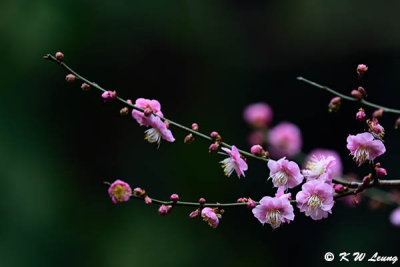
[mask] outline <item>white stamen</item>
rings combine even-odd
[[[365,162],[368,160],[370,160],[369,148],[364,146],[360,146],[354,153],[354,157],[353,157],[357,164],[360,166]]]
[[[286,172],[282,171],[280,171],[271,176],[274,185],[281,186],[286,186],[289,178],[289,176]]]
[[[278,227],[279,227],[282,222],[282,217],[280,213],[280,211],[273,209],[269,211],[268,211],[266,215],[266,222],[271,225],[272,228],[274,229]]]
[[[323,207],[322,206],[322,200],[319,195],[315,194],[314,194],[310,197],[309,197],[307,205],[312,209],[310,210],[315,210],[315,209]]]
[[[159,147],[161,140],[162,136],[160,132],[156,129],[155,128],[151,128],[145,131],[145,140],[146,140],[151,143],[157,143]]]
[[[235,164],[232,160],[231,158],[228,158],[224,159],[224,160],[219,163],[221,163],[223,168],[224,168],[224,171],[225,175],[229,177],[233,172],[235,169]]]

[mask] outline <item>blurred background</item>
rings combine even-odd
[[[98,91],[82,92],[78,83],[68,85],[64,79],[66,72],[55,64],[41,59],[44,54],[64,51],[66,63],[88,78],[126,98],[154,98],[160,100],[165,116],[187,125],[197,122],[204,133],[218,130],[227,142],[249,150],[246,139],[250,129],[242,118],[243,109],[250,103],[266,101],[274,110],[273,124],[288,120],[302,128],[304,153],[318,147],[334,149],[340,153],[346,172],[356,171],[362,176],[368,169],[356,168],[345,146],[347,136],[363,129],[354,118],[359,107],[356,103],[344,102],[340,113],[329,113],[327,107],[332,95],[295,80],[299,74],[348,94],[357,84],[356,65],[365,62],[369,67],[363,84],[373,102],[399,108],[400,32],[398,25],[399,1],[328,1],[316,0],[294,1],[171,1],[15,0],[2,0],[0,4],[0,167],[1,184],[0,205],[0,266],[222,266],[284,266],[297,264],[324,265],[325,252],[361,252],[400,256],[398,245],[399,229],[391,225],[388,218],[393,206],[371,211],[365,201],[356,209],[337,203],[328,219],[316,222],[295,210],[295,221],[274,231],[267,225],[263,227],[246,208],[227,209],[218,228],[213,230],[200,220],[193,222],[188,219],[191,208],[175,208],[169,216],[159,217],[156,205],[148,207],[136,200],[116,206],[112,203],[103,182],[120,178],[131,185],[143,187],[155,198],[168,199],[171,193],[178,193],[183,200],[192,201],[204,197],[209,201],[232,202],[243,195],[257,199],[274,193],[265,164],[250,160],[246,178],[225,178],[218,162],[225,157],[208,153],[208,143],[198,138],[191,146],[183,144],[184,133],[177,129],[172,129],[177,140],[174,144],[163,142],[159,149],[143,140],[143,130],[131,117],[119,117],[120,103],[103,103]],[[392,128],[397,116],[388,114],[381,120],[386,129],[386,154],[380,158],[391,178],[399,178],[400,133]]]

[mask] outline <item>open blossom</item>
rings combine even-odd
[[[272,110],[268,104],[264,103],[253,103],[255,104],[248,105],[245,109],[243,115],[245,121],[255,127],[259,128],[268,126],[272,120],[273,114]]]
[[[321,154],[314,154],[307,162],[307,167],[302,172],[302,173],[307,179],[308,180],[317,179],[326,182],[330,183],[332,181],[333,175],[332,175],[334,168],[336,164],[336,159],[332,156],[325,156]]]
[[[232,173],[234,171],[236,171],[238,178],[240,178],[242,174],[245,178],[244,170],[245,172],[248,168],[248,166],[246,162],[242,159],[240,154],[237,149],[236,146],[232,146],[232,150],[231,150],[227,148],[221,148],[231,157],[224,159],[224,160],[219,163],[221,163],[224,170],[225,175],[229,177]]]
[[[286,160],[285,158],[282,158],[277,161],[270,159],[268,162],[268,167],[270,170],[270,177],[275,187],[282,188],[285,190],[288,188],[293,188],[298,185],[303,181],[303,177],[300,172],[299,166],[295,162]]]
[[[307,165],[310,160],[316,155],[321,155],[325,157],[325,158],[329,157],[333,157],[335,160],[335,164],[331,164],[330,167],[332,178],[336,178],[342,176],[343,166],[341,159],[339,155],[336,151],[327,149],[319,148],[315,148],[317,149],[314,149],[308,154],[306,159],[305,162],[304,168],[307,168]]]
[[[173,137],[172,133],[167,127],[165,123],[158,117],[151,115],[152,116],[153,116],[151,120],[148,120],[149,126],[153,128],[151,128],[145,131],[145,140],[146,140],[151,143],[156,143],[159,145],[161,141],[161,139],[163,139],[169,142],[174,142],[175,138]]]
[[[392,212],[390,216],[390,222],[394,225],[399,227],[400,225],[400,207],[397,208],[393,211]]]
[[[209,225],[209,226],[213,228],[217,228],[218,224],[219,224],[219,220],[218,216],[215,212],[214,209],[207,207],[206,207],[202,209],[201,214],[202,217],[204,221],[206,221]]]
[[[366,132],[359,134],[355,135],[349,135],[347,139],[347,147],[350,151],[350,153],[353,157],[356,163],[360,166],[367,161],[373,161],[377,157],[383,154],[386,150],[384,145],[381,140],[375,140],[373,134]]]
[[[334,190],[332,186],[322,181],[318,180],[311,180],[302,185],[302,191],[298,192],[296,196],[296,201],[301,213],[304,212],[306,216],[310,216],[314,220],[319,220],[328,216],[328,213],[331,213],[331,210],[334,204],[333,196]]]
[[[282,122],[270,130],[269,134],[268,139],[270,146],[269,150],[272,156],[272,157],[279,158],[285,156],[291,158],[301,151],[302,143],[302,138],[300,129],[295,125],[291,123],[287,122]]]
[[[273,229],[275,229],[283,223],[288,223],[293,220],[294,220],[294,216],[293,207],[290,203],[289,198],[291,194],[284,194],[282,188],[279,188],[277,194],[273,197],[265,196],[260,200],[260,204],[255,207],[252,211],[255,217],[263,224],[267,223],[270,224]]]
[[[132,191],[129,185],[125,182],[120,180],[115,180],[110,186],[108,190],[109,195],[114,203],[116,204],[121,202],[125,202],[129,200],[131,195]]]
[[[163,113],[161,111],[161,107],[160,103],[156,100],[144,99],[145,98],[140,98],[135,101],[135,106],[154,113],[162,117],[163,117]],[[155,116],[152,114],[148,115],[150,116],[145,116],[144,112],[139,111],[134,109],[132,112],[132,116],[140,125],[149,126],[150,124],[150,120],[152,120]]]

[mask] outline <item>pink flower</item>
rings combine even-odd
[[[333,175],[332,175],[334,168],[336,164],[336,159],[332,156],[326,156],[319,154],[314,154],[307,162],[307,167],[302,172],[305,178],[306,177],[308,181],[310,180],[317,179],[326,182],[331,183],[332,181]]]
[[[110,186],[108,190],[109,195],[115,204],[128,201],[130,198],[132,191],[129,185],[125,182],[120,180],[115,180]]]
[[[154,113],[162,117],[163,117],[163,113],[161,111],[161,107],[160,103],[156,100],[152,100],[141,98],[140,98],[136,100],[135,105],[136,106],[143,109]],[[148,116],[144,116],[146,115],[142,112],[134,109],[132,112],[132,117],[140,124],[145,126],[149,126],[151,118],[152,120],[154,116],[155,115],[151,114]]]
[[[146,140],[151,143],[156,143],[159,145],[161,141],[161,139],[163,139],[169,142],[174,142],[175,140],[173,136],[171,131],[170,131],[162,120],[158,117],[151,115],[152,119],[147,121],[152,128],[149,129],[145,131],[145,140]]]
[[[302,191],[298,192],[296,196],[296,201],[299,208],[301,212],[305,212],[305,216],[310,216],[314,220],[319,220],[328,216],[328,213],[331,213],[331,210],[334,204],[333,198],[334,190],[332,186],[322,181],[318,180],[311,180],[302,185]]]
[[[393,211],[390,216],[390,221],[394,226],[398,226],[399,228],[400,224],[400,207],[399,207],[394,210]]]
[[[244,171],[248,170],[248,166],[246,163],[241,157],[241,156],[236,147],[237,146],[232,146],[232,151],[227,148],[221,148],[231,157],[224,159],[224,160],[219,163],[221,163],[224,170],[225,175],[229,177],[232,173],[234,171],[236,171],[238,178],[240,178],[242,174],[244,178],[245,176]]]
[[[288,223],[294,219],[293,205],[292,207],[289,200],[290,194],[283,194],[283,189],[278,189],[277,194],[273,197],[265,196],[260,200],[260,204],[255,207],[252,211],[255,217],[263,224],[267,223],[270,224],[273,229],[275,229],[283,223]]]
[[[329,165],[329,169],[331,173],[331,177],[334,178],[340,177],[342,174],[342,163],[341,159],[339,155],[336,151],[326,149],[318,148],[313,150],[308,154],[306,159],[304,168],[307,168],[308,163],[311,161],[314,156],[320,157],[322,156],[326,159],[329,157],[333,157],[335,160],[335,164],[331,164]]]
[[[244,120],[248,123],[255,127],[259,128],[268,126],[272,120],[273,114],[273,112],[269,105],[265,103],[253,103],[255,104],[251,104],[246,107],[243,113]]]
[[[285,156],[291,158],[301,151],[302,143],[302,138],[300,129],[295,125],[291,123],[287,122],[282,122],[270,130],[268,139],[270,146],[269,150],[272,156],[278,158]]]
[[[268,167],[270,170],[270,177],[275,187],[282,188],[285,190],[288,188],[293,188],[300,184],[303,180],[303,176],[301,175],[299,167],[295,162],[286,160],[285,158],[282,158],[277,161],[270,159],[268,162]]]
[[[102,94],[102,98],[104,99],[104,102],[109,102],[113,101],[116,97],[117,96],[116,91],[107,91]]]
[[[202,209],[201,214],[202,217],[204,221],[206,221],[209,225],[209,226],[213,228],[217,228],[218,224],[219,224],[219,220],[218,216],[215,212],[214,209],[207,207],[206,207]]]
[[[383,154],[386,150],[384,144],[379,140],[374,140],[374,136],[371,133],[366,132],[355,135],[349,135],[347,139],[347,147],[350,151],[350,153],[353,157],[356,163],[360,166],[367,161],[373,161],[377,157]]]

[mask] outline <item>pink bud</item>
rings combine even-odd
[[[173,194],[170,196],[170,200],[174,202],[176,202],[180,199],[179,198],[178,194]]]
[[[200,210],[199,209],[195,209],[197,210],[193,211],[189,214],[189,218],[192,220],[194,220],[198,218],[200,214]]]
[[[62,61],[64,60],[64,54],[61,52],[57,52],[55,56],[56,56],[57,60]]]
[[[357,196],[354,196],[352,200],[352,204],[357,207],[359,204],[359,200]]]
[[[168,212],[169,214],[172,208],[172,206],[170,205],[167,206],[167,205],[162,204],[158,210],[159,214],[159,215],[163,216],[168,214]]]
[[[152,199],[150,197],[146,196],[145,195],[144,201],[146,205],[151,205],[152,203]]]
[[[338,193],[342,193],[344,190],[344,186],[341,184],[335,184],[334,187],[335,192]]]
[[[367,97],[367,93],[365,89],[364,88],[360,86],[360,88],[359,86],[357,90],[361,93],[363,98],[366,98]]]
[[[372,115],[374,118],[379,118],[383,116],[384,110],[382,109],[378,109],[374,111]]]
[[[360,79],[363,76],[368,69],[368,67],[364,64],[359,64],[357,67],[357,73]]]
[[[256,207],[256,202],[250,198],[248,198],[247,204],[246,204],[249,209],[252,209]]]
[[[88,91],[92,88],[91,87],[89,84],[85,83],[84,82],[81,86],[81,89],[84,91]]]
[[[210,145],[209,148],[209,152],[216,152],[218,150],[219,146],[217,143],[214,143]]]
[[[356,119],[360,121],[364,121],[366,117],[366,116],[365,112],[363,108],[360,108],[358,112],[356,114]]]
[[[164,120],[164,123],[166,126],[168,130],[170,126],[170,124],[168,120]]]
[[[199,125],[197,123],[193,123],[192,126],[191,126],[194,131],[198,131],[199,129]]]
[[[191,144],[194,140],[195,139],[193,135],[194,134],[187,134],[189,135],[185,136],[184,141],[185,144]]]
[[[376,174],[378,178],[382,179],[383,178],[387,175],[387,173],[386,169],[382,168],[377,168],[376,170]]]
[[[356,90],[352,90],[351,92],[351,96],[359,100],[361,100],[363,97],[362,93],[360,91]]]
[[[339,97],[336,97],[332,98],[328,106],[329,110],[329,112],[336,112],[340,109],[341,105],[341,98]]]
[[[150,108],[146,108],[145,110],[144,108],[144,116],[148,117],[149,116],[152,114],[153,114],[153,112]]]
[[[206,203],[206,202],[205,198],[200,198],[199,201],[200,204],[202,205]]]
[[[133,105],[133,103],[131,99],[127,99],[126,102],[132,105]]]
[[[138,187],[133,190],[133,194],[136,196],[141,197],[146,194],[145,190],[141,189],[143,188]]]
[[[76,76],[72,74],[69,74],[65,77],[67,78],[65,78],[68,83],[72,83],[75,82],[76,78]]]
[[[259,145],[253,145],[251,148],[251,154],[258,156],[263,156],[264,152],[264,149]]]
[[[398,129],[400,126],[400,117],[396,120],[395,125],[395,129]]]
[[[362,181],[363,184],[365,185],[369,185],[371,181],[371,176],[369,175],[367,176],[365,176]]]
[[[116,97],[117,96],[116,91],[107,91],[102,94],[102,98],[104,99],[104,102],[109,102],[113,101]]]
[[[243,203],[244,201],[244,199],[243,198],[239,198],[238,200],[237,198],[237,203]]]
[[[120,111],[120,115],[123,116],[125,116],[129,114],[129,108],[127,107],[123,107]]]

